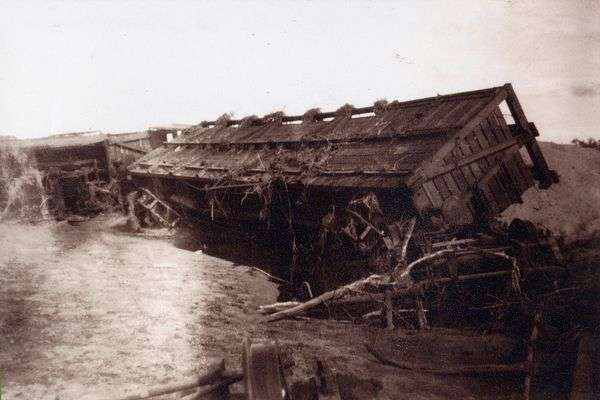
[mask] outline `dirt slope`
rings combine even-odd
[[[572,243],[578,241],[595,241],[600,240],[600,151],[568,145],[564,145],[552,143],[541,143],[542,150],[551,169],[557,171],[560,176],[560,183],[556,184],[545,190],[531,188],[523,195],[523,204],[513,205],[504,212],[502,217],[506,222],[516,218],[528,219],[537,224],[543,225],[562,237],[566,243]]]

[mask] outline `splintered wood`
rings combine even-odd
[[[340,299],[351,294],[362,293],[374,290],[373,289],[390,283],[390,276],[372,275],[367,278],[354,282],[353,283],[325,293],[297,306],[277,312],[267,317],[263,318],[263,322],[270,322],[298,315],[327,301]]]

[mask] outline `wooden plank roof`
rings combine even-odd
[[[72,148],[100,144],[108,138],[108,135],[98,131],[94,131],[78,134],[67,134],[55,135],[41,138],[25,139],[18,139],[13,141],[12,144],[17,147],[31,149],[43,149]]]
[[[381,103],[360,109],[344,106],[334,112],[322,113],[312,110],[301,116],[268,115],[262,118],[253,117],[240,120],[220,120],[202,123],[187,130],[186,134],[147,155],[129,168],[132,173],[185,178],[212,181],[231,174],[241,181],[257,179],[257,175],[273,172],[297,176],[298,181],[308,185],[363,187],[397,187],[404,184],[413,171],[439,151],[453,134],[459,131],[495,101],[504,86],[487,89],[402,102]]]
[[[447,132],[462,127],[495,96],[498,88],[482,90],[402,102],[395,101],[379,108],[374,106],[354,109],[342,106],[337,112],[307,114],[300,116],[266,116],[262,118],[248,118],[240,120],[205,122],[188,130],[188,134],[172,142],[173,144],[190,143],[261,143],[307,141],[348,140],[357,140],[439,131]]]

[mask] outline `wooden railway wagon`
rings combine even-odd
[[[45,172],[52,168],[73,170],[79,168],[84,165],[94,167],[96,173],[100,175],[103,179],[108,179],[108,172],[109,164],[108,151],[106,142],[107,136],[98,132],[86,132],[78,133],[57,135],[44,138],[24,140],[16,142],[16,145],[24,150],[35,160],[36,166],[40,171]]]
[[[291,239],[291,253],[304,246],[308,253],[315,253],[315,243],[320,243],[323,254],[323,233],[338,232],[347,239],[354,241],[358,252],[372,254],[377,242],[392,243],[394,227],[415,216],[422,230],[457,229],[461,227],[485,224],[510,205],[520,201],[522,194],[538,180],[541,188],[546,188],[559,178],[548,167],[536,140],[537,130],[527,119],[510,83],[500,87],[402,102],[376,102],[372,107],[356,108],[346,105],[333,112],[321,112],[315,108],[299,116],[286,116],[282,113],[232,120],[225,116],[190,128],[180,137],[153,151],[133,164],[129,170],[136,182],[157,194],[166,201],[191,213],[256,229],[257,222]],[[526,148],[531,166],[523,160],[520,148]],[[344,250],[338,258],[352,258],[351,251]]]
[[[40,172],[47,193],[50,197],[49,204],[56,215],[63,215],[62,210],[73,212],[82,212],[83,205],[94,196],[90,191],[90,184],[99,185],[106,185],[113,179],[118,178],[116,160],[122,164],[127,165],[144,155],[152,149],[150,136],[154,136],[155,147],[160,146],[166,138],[166,134],[157,134],[150,131],[121,134],[104,134],[98,131],[91,131],[56,135],[38,139],[20,140],[13,140],[10,144],[26,153]]]

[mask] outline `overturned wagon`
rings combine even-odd
[[[282,113],[234,120],[224,116],[215,121],[202,123],[189,129],[179,138],[162,146],[133,164],[129,170],[136,181],[168,203],[194,217],[229,223],[253,232],[274,232],[292,261],[291,279],[299,283],[318,274],[322,283],[334,276],[352,279],[357,274],[388,270],[427,243],[433,234],[441,232],[458,232],[475,227],[484,227],[509,205],[519,201],[523,192],[537,181],[546,188],[558,179],[549,169],[536,141],[537,129],[526,118],[511,85],[507,84],[500,87],[402,102],[376,102],[373,107],[357,108],[346,105],[333,112],[324,113],[315,108],[300,116],[286,116]],[[414,230],[419,239],[407,249],[403,237]],[[524,161],[520,150],[525,147],[532,166]]]

